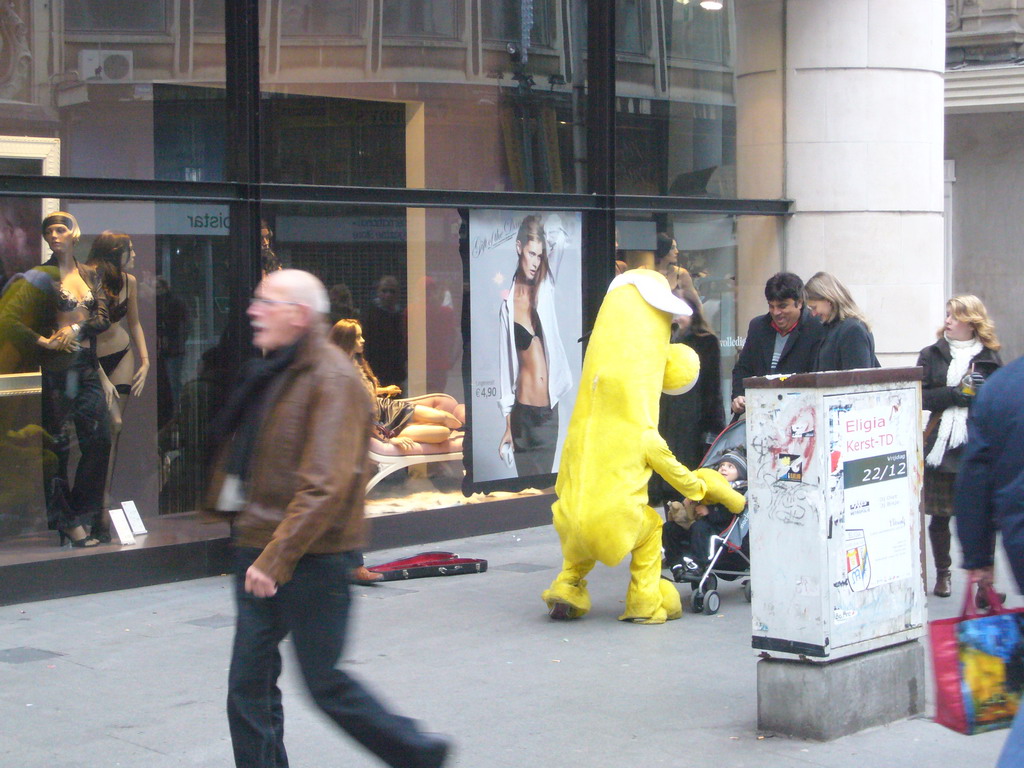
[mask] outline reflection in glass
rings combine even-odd
[[[642,0],[616,0],[615,34],[616,40],[616,49],[618,53],[645,54],[648,48],[646,17],[646,3]]]
[[[457,33],[456,23],[459,15],[454,0],[384,0],[383,15],[383,25],[384,35],[388,37],[420,37],[453,38]]]
[[[362,25],[361,10],[366,4],[358,0],[283,0],[281,8],[281,23],[282,35],[288,37],[317,36],[352,36],[358,34]]]
[[[586,174],[584,109],[586,70],[581,64],[586,25],[577,2],[561,8],[552,0],[496,0],[478,5],[480,32],[464,28],[463,2],[385,0],[379,25],[361,16],[364,3],[331,3],[293,1],[281,4],[282,22],[265,26],[267,45],[261,48],[261,65],[265,71],[261,131],[266,182],[386,187],[557,192],[583,192]]]
[[[648,219],[618,219],[619,258],[629,266],[648,264],[669,276],[678,272],[676,291],[682,298],[697,303],[710,330],[719,340],[721,364],[721,387],[720,398],[726,409],[731,398],[731,373],[738,350],[736,319],[736,294],[737,243],[733,216],[677,213]]]
[[[64,0],[64,14],[67,30],[77,32],[164,32],[167,22],[167,0],[146,0],[146,2],[126,2],[122,0]]]
[[[0,138],[60,139],[59,173],[66,176],[139,179],[216,180],[224,177],[224,127],[225,79],[224,0],[197,0],[183,8],[166,0],[127,3],[122,0],[67,0],[61,13],[50,10],[53,2],[35,1],[0,4],[0,37],[3,41],[3,54],[0,58]]]
[[[68,244],[67,260],[78,269],[57,270],[56,260],[13,277],[0,297],[0,536],[5,552],[56,551],[57,530],[67,538],[106,550],[111,537],[106,512],[132,499],[151,532],[159,529],[158,515],[193,512],[199,507],[207,470],[205,454],[207,426],[244,357],[243,326],[230,322],[229,286],[239,277],[230,273],[228,207],[198,204],[106,203],[80,201],[70,204],[71,214],[81,223],[81,239]],[[40,247],[40,200],[15,202],[27,209],[34,206],[36,223],[29,241]],[[78,349],[50,349],[77,323]],[[112,427],[116,440],[116,462],[108,461]],[[108,383],[114,387],[113,406],[109,408],[103,392]],[[54,254],[66,245],[48,235]],[[104,315],[111,324],[104,329],[94,316]]]
[[[621,56],[617,67],[616,188],[622,194],[730,197],[736,197],[736,130],[734,72],[729,42],[733,17],[732,3],[720,10],[707,10],[695,2],[683,4],[672,0],[659,0],[665,24],[644,32],[644,3],[619,1],[617,24],[626,26],[617,42],[619,52],[643,53],[648,50],[644,35],[660,36],[649,49],[656,53],[651,60]],[[638,41],[643,44],[630,50],[628,40]]]
[[[674,0],[662,0],[666,18],[668,22],[666,33],[667,48],[671,57],[688,59],[719,64],[729,64],[728,29],[729,14],[722,9],[707,10],[695,1],[684,5]]]
[[[456,211],[444,209],[359,208],[340,206],[281,205],[264,207],[262,217],[273,232],[273,249],[284,267],[303,269],[315,274],[328,289],[331,301],[330,318],[347,350],[354,352],[357,335],[352,333],[357,321],[363,338],[363,356],[379,383],[380,396],[397,402],[382,410],[381,422],[395,434],[380,433],[375,439],[376,450],[401,458],[408,425],[389,418],[406,413],[405,404],[426,406],[460,418],[465,400],[462,359],[469,321],[459,237],[461,218]],[[416,447],[447,458],[414,478],[400,472],[381,476],[370,497],[370,513],[378,503],[389,509],[402,508],[402,499],[412,494],[436,494],[451,504],[461,503],[461,465],[447,454],[461,452],[461,435],[453,418],[413,408],[407,411],[416,427],[411,434],[417,442],[437,447]]]
[[[529,29],[529,39],[533,45],[548,46],[552,44],[555,33],[555,19],[554,0],[535,0],[531,3],[483,2],[481,6],[481,21],[483,37],[486,41],[509,42],[519,42],[522,38],[524,15],[531,17],[532,25]]]

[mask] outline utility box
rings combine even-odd
[[[915,640],[925,633],[926,611],[922,566],[923,539],[921,505],[923,462],[920,368],[894,368],[750,378],[745,381],[746,389],[752,604],[752,646],[766,657],[824,663]]]

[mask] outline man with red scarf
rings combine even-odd
[[[765,295],[768,305],[768,313],[751,319],[744,345],[733,369],[732,412],[738,416],[745,412],[745,399],[744,378],[774,374],[810,372],[813,368],[818,347],[824,335],[824,330],[819,320],[811,314],[804,301],[804,286],[800,277],[793,273],[781,272],[770,277],[765,286]]]

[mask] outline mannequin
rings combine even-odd
[[[41,412],[43,429],[48,436],[57,460],[44,477],[48,526],[58,531],[62,547],[67,540],[72,547],[93,547],[101,543],[87,531],[102,519],[103,487],[110,448],[110,434],[96,353],[96,337],[109,327],[107,300],[95,271],[75,260],[74,247],[81,235],[79,226],[73,215],[61,211],[43,218],[41,232],[52,253],[50,260],[30,270],[10,288],[10,298],[5,302],[2,320],[10,339],[39,362],[42,384]],[[68,473],[73,428],[80,454],[73,483]]]
[[[117,454],[117,446],[130,394],[138,398],[143,390],[150,366],[147,345],[139,317],[138,304],[138,285],[135,277],[126,271],[134,266],[135,255],[129,235],[105,230],[95,240],[90,250],[87,262],[98,274],[107,297],[110,327],[96,338],[96,351],[100,367],[99,373],[109,413],[112,444],[105,480],[104,509],[109,509],[109,495]],[[109,524],[104,516],[92,530],[92,536],[102,543],[110,541]]]

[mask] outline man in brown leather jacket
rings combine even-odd
[[[290,631],[305,681],[318,707],[366,748],[395,768],[435,768],[443,764],[450,745],[446,738],[421,732],[412,720],[387,711],[355,680],[336,667],[344,643],[349,607],[348,572],[357,565],[364,534],[363,503],[371,413],[370,398],[349,358],[326,339],[325,317],[330,307],[326,289],[312,274],[286,269],[265,276],[248,308],[255,342],[267,355],[246,365],[238,386],[210,429],[219,440],[206,507],[209,516],[231,521],[236,553],[236,598],[238,613],[229,679],[228,716],[236,764],[248,768],[286,768],[281,693],[276,684],[281,668],[279,644]]]

